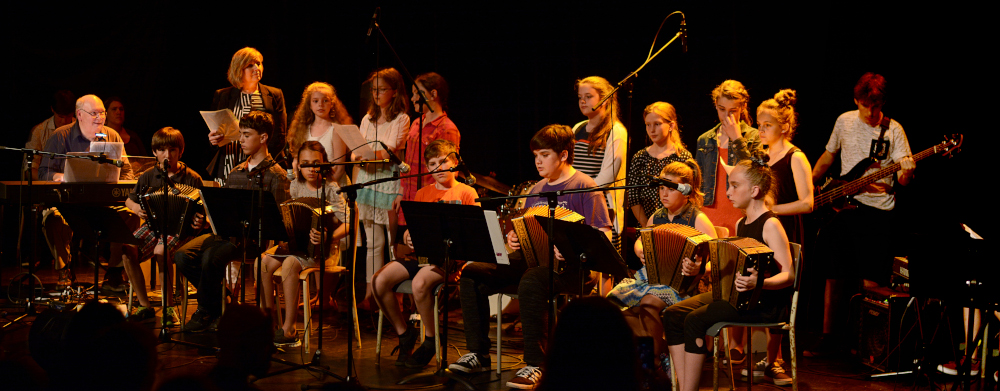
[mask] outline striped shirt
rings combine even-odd
[[[586,128],[585,122],[582,126],[578,126],[575,136],[573,167],[592,178],[596,178],[600,172],[605,152],[605,148],[600,148],[594,151],[593,154],[589,153],[590,143],[588,139],[589,133]],[[602,185],[600,182],[598,185]]]
[[[215,179],[221,186],[225,186],[228,175],[235,167],[246,160],[248,156],[244,154],[238,141],[234,141],[222,146],[223,170]],[[240,98],[233,109],[233,112],[238,121],[251,111],[265,111],[263,100],[259,90],[251,94],[240,92]]]

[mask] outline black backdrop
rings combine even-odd
[[[966,148],[955,160],[932,159],[918,164],[917,179],[908,191],[903,210],[923,226],[962,222],[981,232],[989,230],[992,205],[980,206],[993,167],[986,164],[985,124],[991,124],[993,96],[991,68],[979,54],[997,46],[980,37],[980,9],[916,9],[906,5],[827,2],[779,4],[772,2],[661,2],[644,6],[623,2],[511,5],[504,3],[453,6],[411,4],[382,6],[381,26],[413,75],[436,70],[451,84],[450,116],[462,131],[462,154],[475,173],[490,174],[510,185],[537,178],[527,143],[533,132],[549,123],[572,124],[583,119],[577,107],[572,83],[585,76],[600,75],[615,83],[643,62],[659,23],[670,11],[681,10],[687,14],[690,50],[685,55],[675,43],[638,75],[631,100],[630,155],[646,144],[641,115],[644,106],[660,99],[678,107],[684,142],[692,149],[698,135],[718,121],[708,94],[715,85],[728,78],[740,80],[751,90],[750,110],[783,87],[798,90],[801,124],[796,142],[814,163],[822,151],[838,114],[853,109],[852,85],[866,71],[885,74],[890,90],[885,112],[905,126],[913,151],[924,150],[947,133],[965,132]],[[297,3],[201,3],[196,6],[156,3],[124,6],[96,3],[80,7],[31,6],[31,10],[8,8],[2,30],[7,54],[7,144],[21,146],[32,126],[49,117],[48,104],[53,91],[66,88],[77,94],[119,95],[125,99],[126,127],[138,132],[147,145],[154,130],[169,125],[185,131],[188,146],[183,160],[200,170],[210,159],[205,126],[197,112],[208,108],[214,90],[228,86],[225,72],[233,52],[245,46],[257,47],[265,56],[263,83],[284,89],[289,121],[306,84],[318,80],[333,83],[357,123],[362,117],[360,83],[377,66],[399,66],[376,32],[366,45],[364,36],[375,4]],[[18,155],[3,153],[4,180],[15,179]],[[679,19],[671,18],[661,33],[657,47],[675,34]],[[624,93],[618,100],[627,114],[630,101]]]

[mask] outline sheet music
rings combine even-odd
[[[498,264],[506,265],[510,265],[505,244],[505,237],[501,229],[496,211],[492,210],[484,210],[483,212],[486,217],[487,224],[495,257]]]
[[[213,234],[218,235],[218,232],[215,226],[214,221],[210,212],[210,209],[208,205],[207,200],[202,190],[199,190],[199,196],[203,203],[205,211],[205,219],[209,224],[211,228]]]
[[[210,133],[220,132],[224,134],[223,140],[219,142],[219,145],[224,145],[239,139],[240,135],[239,123],[234,114],[229,108],[215,111],[199,111],[208,126]]]
[[[354,154],[360,156],[362,160],[375,160],[375,154],[368,141],[361,133],[357,125],[334,125],[335,132],[337,133]]]

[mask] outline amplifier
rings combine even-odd
[[[909,294],[897,293],[883,299],[871,297],[880,295],[856,295],[852,300],[852,315],[857,341],[852,350],[863,364],[883,372],[906,370],[914,367],[916,357],[916,345],[919,341],[919,331],[915,326],[918,313],[915,307],[906,308],[910,300]]]

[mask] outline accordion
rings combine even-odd
[[[283,221],[289,240],[289,250],[294,254],[303,255],[320,260],[327,259],[325,255],[320,253],[320,246],[311,244],[309,233],[311,229],[320,229],[320,220],[325,216],[324,224],[327,234],[326,242],[328,247],[334,245],[330,239],[334,230],[342,224],[333,212],[333,207],[328,205],[324,214],[321,208],[321,199],[313,197],[302,197],[283,202],[280,206]]]
[[[683,276],[682,271],[682,262],[686,257],[694,260],[697,255],[704,261],[708,260],[709,247],[708,243],[713,238],[690,226],[678,224],[663,224],[653,227],[639,230],[645,257],[646,270],[650,284],[665,285],[669,286],[682,295],[690,295],[696,291],[698,287],[697,281],[701,276]]]
[[[159,235],[165,233],[170,236],[179,236],[189,225],[195,213],[204,211],[199,189],[185,184],[177,184],[172,188],[159,188],[147,192],[140,197],[140,205],[146,212],[148,225]],[[165,210],[169,215],[164,215]]]
[[[540,216],[547,217],[549,210],[547,205],[540,205],[525,209],[520,216],[510,219],[517,236],[528,267],[549,266],[549,249],[551,245],[545,227],[541,225],[535,217]],[[567,208],[556,207],[554,218],[565,221],[583,223],[586,219],[581,215]]]
[[[710,250],[713,299],[727,301],[739,310],[750,310],[755,308],[759,301],[764,279],[773,274],[775,266],[773,251],[763,244],[752,238],[734,237],[730,238],[713,240],[708,242]],[[737,291],[735,285],[735,277],[739,275],[748,276],[747,269],[752,268],[758,271],[758,281],[754,289],[742,292]]]

